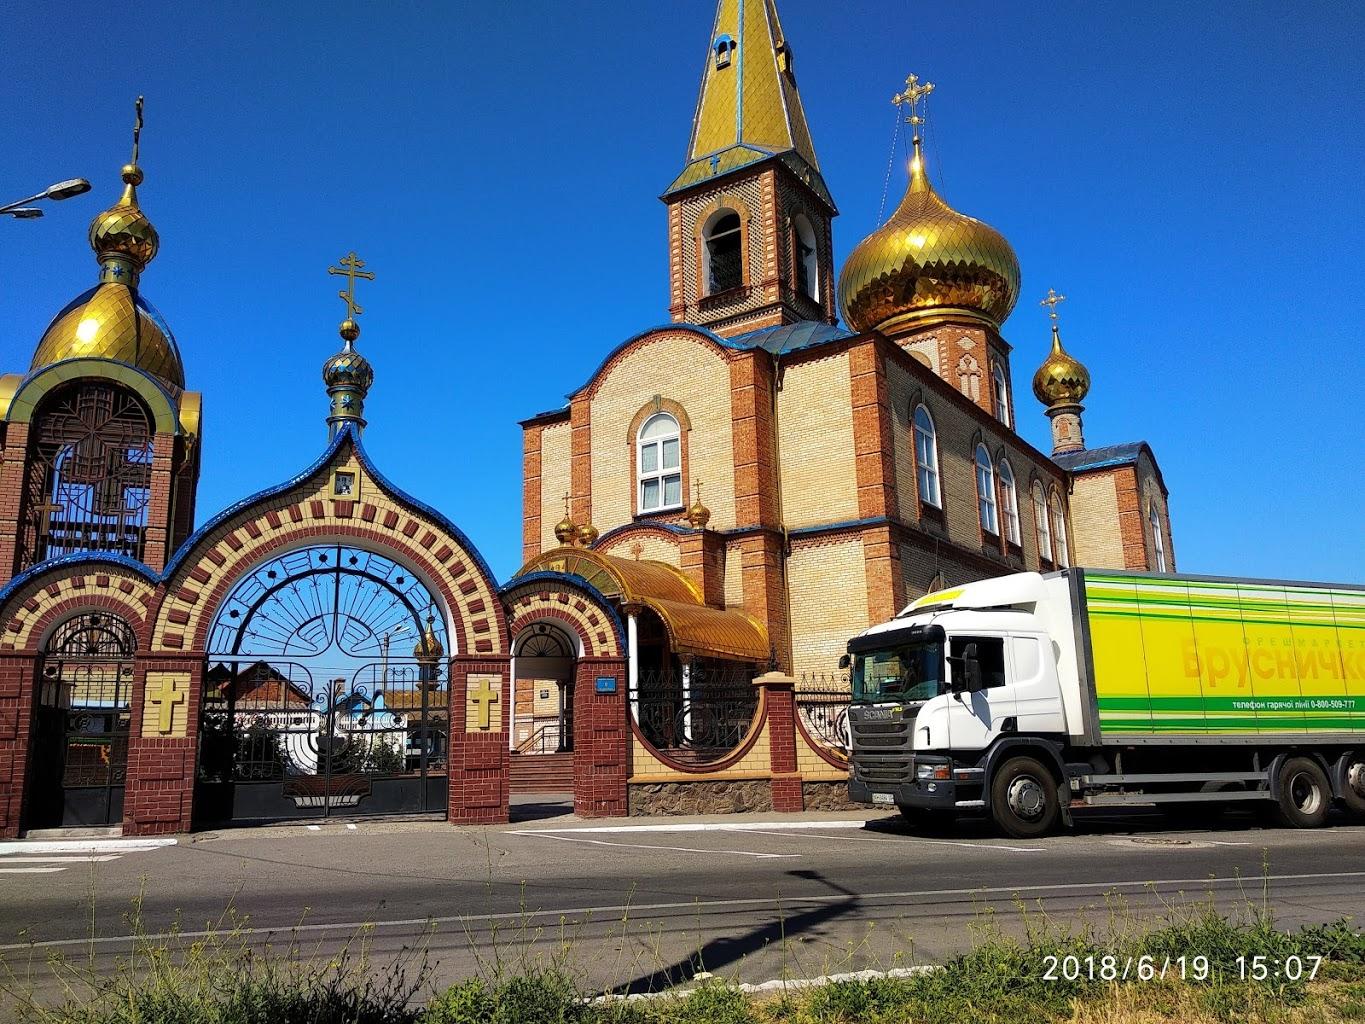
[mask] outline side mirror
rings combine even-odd
[[[841,671],[849,668],[851,664],[851,658],[849,654],[845,653],[840,658],[838,662],[838,667]]]

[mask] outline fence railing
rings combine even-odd
[[[750,729],[758,706],[758,694],[752,682],[754,671],[747,668],[718,670],[696,667],[687,679],[681,671],[647,671],[640,674],[638,685],[629,694],[632,712],[646,741],[658,751],[675,760],[696,764],[717,760],[738,746]]]
[[[847,673],[805,673],[798,680],[795,693],[797,711],[807,732],[819,743],[846,758],[851,748],[851,736],[847,712],[851,701],[851,688]]]

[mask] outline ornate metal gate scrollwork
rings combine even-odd
[[[719,759],[738,746],[748,732],[757,710],[757,694],[752,682],[754,671],[746,667],[714,668],[695,665],[687,678],[679,670],[647,671],[640,674],[638,687],[630,693],[631,703],[642,735],[655,749],[676,761],[692,764],[702,764]]]
[[[342,544],[299,549],[268,561],[239,582],[218,612],[210,638],[201,744],[201,784],[220,788],[216,817],[259,819],[351,813],[418,813],[445,809],[448,741],[449,695],[445,656],[449,643],[431,593],[408,569],[386,557]]]

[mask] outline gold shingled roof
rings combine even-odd
[[[716,657],[753,662],[767,662],[771,653],[765,625],[741,609],[716,609],[706,605],[700,587],[676,567],[660,561],[625,559],[582,548],[562,547],[541,553],[521,568],[518,577],[534,572],[553,572],[581,577],[607,598],[623,603],[643,605],[656,612],[666,627],[674,653]]]
[[[782,30],[774,0],[719,0],[687,154],[687,165],[667,190],[671,192],[781,152],[794,152],[819,180],[819,164],[792,69],[792,54]],[[717,41],[728,37],[734,44],[728,65],[717,66]],[[828,195],[821,179],[816,190]]]
[[[136,291],[123,284],[104,283],[86,292],[71,303],[53,320],[37,346],[30,367],[31,371],[65,359],[80,358],[100,358],[120,361],[137,367],[180,389],[185,385],[184,369],[175,341],[156,310],[139,297]]]

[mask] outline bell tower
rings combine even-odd
[[[836,322],[831,223],[838,212],[821,174],[797,87],[792,48],[781,28],[774,0],[719,0],[706,56],[685,166],[661,197],[669,210],[670,312],[673,319],[706,327],[726,336],[802,320]]]

